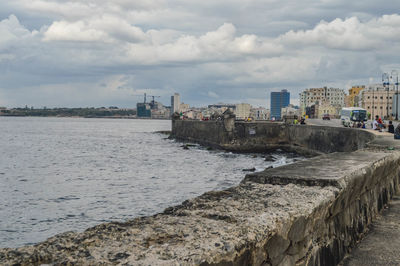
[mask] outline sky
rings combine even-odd
[[[143,94],[159,96],[158,100],[165,105],[170,105],[170,96],[176,92],[180,94],[182,101],[193,106],[203,106],[215,103],[249,103],[255,106],[269,107],[270,92],[285,89],[291,92],[291,102],[297,105],[300,92],[306,88],[328,86],[347,90],[354,85],[365,85],[381,82],[382,73],[400,69],[400,16],[396,11],[400,10],[400,1],[349,0],[221,0],[217,1],[201,0],[109,0],[15,0],[0,2],[0,106],[10,107],[90,107],[113,106],[128,108],[135,107],[137,101],[143,101]]]

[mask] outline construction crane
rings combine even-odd
[[[148,96],[153,98],[152,99],[151,103],[154,105],[155,103],[155,98],[159,98],[162,96],[158,96],[150,95]]]
[[[147,95],[148,94],[144,93],[144,99],[143,103],[145,104],[147,99]],[[137,97],[139,96],[142,96],[142,94],[134,94],[132,95]]]
[[[152,99],[152,101],[148,103],[150,105],[151,109],[152,109],[156,108],[155,99],[155,98],[159,98],[162,96],[151,95],[147,95],[147,93],[144,93],[144,99],[143,104],[147,104],[147,97],[151,97]],[[140,95],[136,95],[134,96],[138,96]]]
[[[151,108],[152,109],[156,109],[157,108],[155,102],[155,98],[159,98],[160,96],[149,95],[149,97],[152,97],[152,101],[149,103]]]
[[[147,99],[147,97],[151,97],[152,99],[151,104],[154,104],[155,102],[155,98],[159,98],[162,96],[148,95],[146,94],[148,93],[144,93],[144,102],[142,103],[146,103]],[[135,94],[135,96],[139,96],[139,94]]]

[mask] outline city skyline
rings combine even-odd
[[[287,89],[292,93],[292,102],[298,106],[298,95],[303,89],[324,86],[347,89],[354,85],[367,85],[381,82],[381,73],[400,68],[398,50],[400,43],[400,15],[394,12],[400,8],[398,1],[389,1],[384,5],[377,1],[368,1],[361,4],[342,1],[314,1],[298,3],[298,1],[221,1],[214,3],[152,0],[130,3],[120,0],[111,2],[69,1],[18,0],[0,4],[0,106],[13,107],[31,106],[44,107],[118,106],[122,108],[134,108],[144,92],[162,96],[157,100],[167,105],[173,92],[179,92],[184,102],[196,107],[218,102],[233,103],[241,102],[269,108],[270,92]]]

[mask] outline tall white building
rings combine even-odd
[[[176,112],[180,113],[180,95],[178,93],[174,93],[173,97],[172,95],[171,98],[171,115]]]
[[[307,89],[300,93],[300,107],[304,112],[305,108],[317,103],[321,103],[323,102],[330,105],[343,107],[345,104],[345,93],[343,89],[335,88],[330,88],[325,87],[321,88],[311,88]]]
[[[270,118],[270,111],[268,109],[261,107],[257,107],[259,108],[252,108],[251,110],[251,114],[250,116],[256,120],[269,120]]]
[[[249,117],[250,117],[250,115],[251,105],[246,103],[239,103],[241,104],[236,104],[236,107],[234,112],[236,116],[237,119],[245,119]]]

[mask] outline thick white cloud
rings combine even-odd
[[[86,25],[85,22],[81,21],[70,23],[63,21],[58,21],[53,23],[45,33],[44,38],[45,41],[81,41],[85,42],[90,41],[103,41],[107,42],[108,38],[107,34],[106,34],[101,31],[91,28],[90,29],[90,25]]]
[[[294,97],[305,87],[330,85],[344,88],[353,82],[368,84],[369,77],[381,75],[381,71],[398,66],[400,42],[400,16],[389,11],[400,7],[397,1],[388,0],[389,9],[377,1],[369,0],[359,4],[346,1],[242,0],[223,0],[214,2],[173,0],[136,0],[95,1],[89,0],[17,0],[1,5],[15,11],[0,18],[0,94],[14,104],[29,105],[29,95],[41,93],[43,99],[54,100],[56,104],[59,99],[68,99],[72,107],[77,105],[67,93],[88,101],[88,105],[104,104],[106,98],[114,99],[116,105],[126,103],[125,99],[133,92],[143,92],[150,87],[155,94],[164,96],[164,103],[169,104],[168,95],[176,91],[181,93],[187,103],[206,104],[216,100],[242,102],[247,99],[258,104],[257,97],[264,99],[267,91],[284,88],[291,90]],[[40,98],[32,97],[32,104],[40,107]]]
[[[52,24],[44,34],[44,40],[49,41],[81,41],[85,42],[89,41],[96,42],[109,42],[114,39],[127,41],[130,42],[135,42],[144,40],[146,36],[143,31],[139,28],[131,25],[127,22],[114,16],[106,15],[93,18],[89,20],[81,20],[73,22],[64,21],[57,21]]]
[[[31,32],[21,25],[18,19],[15,15],[10,15],[9,17],[1,21],[0,22],[0,48],[4,48],[4,46],[10,43],[17,41],[19,42],[31,37],[37,34],[37,31],[35,31]]]
[[[350,50],[372,50],[381,48],[391,41],[398,42],[400,39],[400,15],[385,15],[383,17],[369,21],[365,23],[360,22],[358,18],[353,17],[343,20],[339,19],[329,22],[321,21],[317,26],[310,30],[302,31],[291,31],[283,35],[281,38],[283,43],[298,45],[308,45],[323,46],[327,48]]]

